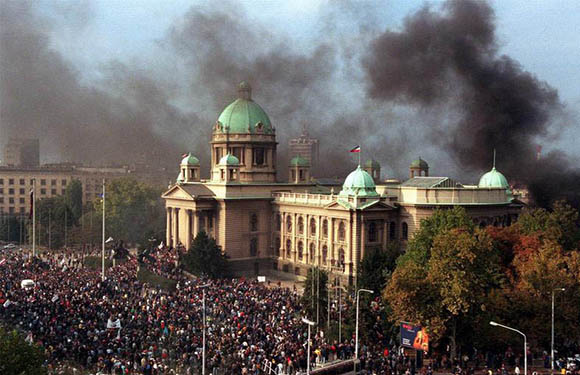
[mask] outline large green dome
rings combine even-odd
[[[374,197],[378,197],[379,195],[376,190],[376,187],[372,177],[364,170],[359,165],[356,170],[350,173],[345,180],[342,190],[338,195],[348,195]]]
[[[493,166],[492,170],[486,173],[481,177],[479,182],[478,187],[483,188],[501,188],[508,189],[510,188],[507,180],[503,174],[498,171]]]
[[[181,165],[200,166],[199,159],[194,156],[190,153],[188,153],[187,156],[186,156],[182,159],[181,164]]]
[[[224,109],[217,120],[223,128],[224,132],[243,134],[252,133],[264,133],[269,134],[273,133],[272,125],[268,116],[262,108],[251,99],[251,88],[249,84],[245,82],[241,82],[238,87],[238,98]]]

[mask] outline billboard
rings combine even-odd
[[[427,352],[429,347],[429,341],[428,336],[425,329],[420,326],[416,326],[409,323],[402,322],[400,327],[401,333],[401,345],[405,347],[412,348],[417,350],[421,350]]]

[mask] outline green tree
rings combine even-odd
[[[71,224],[77,225],[80,218],[81,218],[83,209],[82,195],[83,195],[82,187],[82,183],[78,179],[74,179],[67,185],[64,196],[65,198],[65,203],[69,209],[72,217],[68,218]]]
[[[384,297],[389,301],[392,312],[391,318],[394,322],[409,321],[421,324],[427,328],[433,341],[449,340],[454,356],[456,345],[465,342],[466,335],[458,342],[457,329],[467,324],[480,313],[486,296],[501,280],[499,273],[500,258],[495,250],[490,236],[484,231],[476,230],[472,222],[463,209],[456,208],[448,211],[437,211],[433,217],[423,220],[421,228],[410,242],[406,253],[398,259],[397,266],[384,291]]]
[[[63,196],[56,196],[58,197],[46,198],[38,200],[36,204],[37,235],[39,239],[39,243],[54,249],[62,247],[65,241],[65,236],[68,236],[68,231],[72,225],[72,221],[68,219],[72,217],[72,213],[67,205]]]
[[[446,231],[457,228],[463,228],[471,232],[473,231],[474,225],[470,217],[468,217],[464,208],[457,206],[450,210],[435,210],[432,216],[422,220],[419,230],[415,232],[412,239],[409,242],[406,251],[405,256],[399,258],[397,261],[403,263],[410,260],[414,260],[419,263],[425,265],[428,261],[430,257],[430,252],[435,237],[439,234]]]
[[[45,359],[42,348],[36,345],[29,344],[19,335],[17,331],[7,331],[0,326],[0,373],[4,374],[25,375],[40,375],[48,373],[43,365]]]
[[[320,326],[326,323],[327,318],[328,290],[328,273],[325,271],[317,267],[311,267],[307,273],[306,279],[304,282],[304,292],[302,296],[301,301],[303,312],[308,319],[316,322],[317,313],[318,311],[318,321]]]
[[[229,264],[225,255],[221,250],[214,239],[210,237],[202,230],[195,238],[189,251],[183,255],[181,261],[185,270],[196,275],[205,275],[214,278],[221,278],[226,277],[230,274],[229,269]]]
[[[1,217],[0,224],[0,239],[5,241],[16,242],[22,240],[24,243],[26,240],[26,232],[28,224],[26,221],[26,218],[12,215],[6,215]]]
[[[110,236],[117,240],[122,240],[128,243],[146,245],[151,234],[160,235],[165,231],[165,218],[163,204],[160,197],[162,192],[132,178],[115,179],[106,186],[105,206],[106,212],[106,237]],[[103,199],[96,199],[93,208],[97,215],[102,212]],[[93,226],[93,230],[100,230],[100,224]]]
[[[578,249],[580,242],[580,231],[579,214],[577,210],[565,202],[561,201],[555,202],[551,211],[541,208],[526,210],[519,218],[517,224],[520,229],[522,234],[529,235],[536,234],[544,238],[556,241],[566,250]]]

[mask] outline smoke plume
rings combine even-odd
[[[556,90],[527,72],[513,59],[498,54],[493,11],[485,1],[448,1],[440,13],[427,6],[406,18],[401,32],[385,31],[372,42],[370,51],[363,63],[367,76],[369,97],[383,101],[394,101],[419,108],[430,108],[439,112],[445,121],[434,121],[428,129],[434,136],[433,141],[452,156],[458,164],[470,169],[490,169],[492,149],[498,150],[497,168],[512,181],[527,184],[537,202],[544,205],[562,196],[577,202],[580,189],[580,170],[574,169],[564,153],[554,151],[537,161],[535,151],[537,144],[552,134],[564,109]]]

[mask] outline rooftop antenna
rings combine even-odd
[[[494,147],[493,152],[493,169],[495,169],[496,159],[496,150]]]

